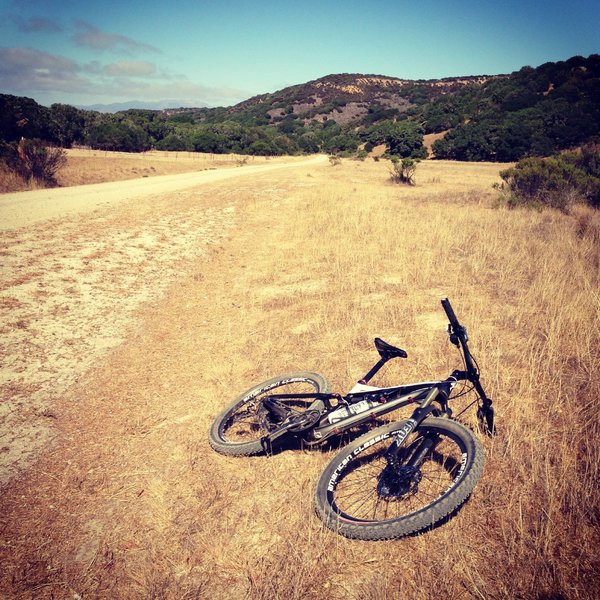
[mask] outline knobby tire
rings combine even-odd
[[[399,538],[429,529],[453,513],[470,495],[483,470],[484,458],[482,446],[469,429],[457,422],[444,418],[428,417],[408,436],[399,450],[395,444],[395,434],[401,431],[408,421],[394,422],[372,430],[342,449],[329,463],[318,482],[315,499],[316,511],[327,527],[349,538],[368,540],[378,540]],[[403,467],[425,438],[437,440],[425,455],[417,470]],[[392,469],[389,459],[392,455],[398,457]]]
[[[209,432],[209,442],[212,448],[218,452],[229,455],[248,456],[264,453],[267,449],[262,439],[281,424],[266,411],[260,399],[271,394],[300,393],[326,393],[330,391],[330,384],[322,375],[311,372],[301,371],[283,374],[251,387],[239,396],[215,418]],[[306,410],[313,403],[311,399],[281,400],[293,412],[300,413]]]

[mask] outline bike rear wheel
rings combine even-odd
[[[266,409],[262,401],[267,396],[274,394],[325,393],[330,391],[329,382],[320,374],[302,371],[283,374],[253,386],[238,397],[216,417],[209,431],[209,442],[213,449],[223,454],[247,456],[263,453],[266,449],[261,439],[281,425],[284,420]],[[309,407],[315,408],[314,399],[278,399],[278,404],[291,415],[298,415],[305,412]]]
[[[430,528],[452,513],[468,498],[483,470],[484,457],[481,444],[466,427],[450,419],[429,417],[410,433],[400,449],[395,443],[396,436],[410,421],[394,422],[372,430],[341,450],[327,466],[318,483],[315,497],[317,514],[329,528],[347,537],[368,540],[377,540],[399,538]],[[422,456],[412,464],[416,455]]]

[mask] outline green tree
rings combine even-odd
[[[93,148],[105,150],[131,152],[141,152],[150,149],[150,140],[148,134],[138,125],[132,123],[118,122],[111,120],[96,123],[89,128],[86,137],[86,143]]]
[[[84,112],[72,106],[64,104],[51,104],[50,109],[51,126],[58,143],[64,148],[70,148],[75,143],[82,143],[84,138],[84,133],[86,122],[86,117]]]
[[[198,152],[215,153],[227,153],[226,141],[224,137],[216,132],[212,126],[200,126],[195,128],[193,133],[191,136],[191,142],[194,150]]]
[[[299,137],[297,142],[299,147],[302,152],[309,153],[317,153],[319,150],[319,143],[317,135],[313,132],[310,131],[303,134]]]
[[[272,156],[278,154],[278,150],[271,144],[265,140],[257,140],[250,145],[248,149],[249,154],[261,156]]]
[[[156,143],[155,148],[159,150],[172,151],[188,151],[193,149],[193,147],[190,140],[185,138],[181,133],[171,133]]]
[[[51,121],[49,109],[38,104],[31,98],[0,94],[0,140],[9,141],[19,141],[22,137],[27,139],[34,138],[54,142],[58,141],[53,134],[51,127]]]
[[[366,135],[366,141],[372,145],[386,144],[389,154],[401,157],[424,158],[427,156],[427,152],[423,145],[423,132],[422,127],[418,124],[407,120],[399,122],[387,121],[383,121],[377,124],[368,131]]]

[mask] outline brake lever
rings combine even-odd
[[[459,347],[459,340],[458,336],[454,331],[451,324],[448,324],[448,328],[447,332],[449,337],[450,342],[457,347]]]

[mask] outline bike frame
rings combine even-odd
[[[268,400],[311,399],[324,401],[326,410],[315,425],[308,433],[308,442],[321,443],[333,435],[338,435],[353,427],[365,424],[393,411],[416,403],[419,405],[410,418],[418,424],[429,414],[433,412],[450,416],[451,412],[447,404],[447,400],[451,390],[458,381],[459,371],[444,381],[422,382],[406,385],[382,388],[370,387],[360,391],[356,390],[360,383],[346,396],[330,393],[308,394],[276,394],[268,396]],[[349,407],[364,400],[372,402],[373,406],[365,411],[345,417],[334,423],[328,423],[328,417],[333,411],[344,405]],[[267,436],[271,443],[297,426],[294,422],[290,427],[284,425]],[[435,399],[440,405],[440,411],[431,405]],[[330,404],[333,399],[339,402],[335,407]]]
[[[417,427],[429,415],[450,417],[452,413],[448,403],[452,389],[460,381],[471,381],[481,403],[476,414],[490,435],[494,433],[492,401],[488,398],[480,382],[478,369],[468,347],[468,335],[465,327],[460,325],[447,298],[444,298],[442,305],[449,319],[448,334],[451,342],[461,350],[464,360],[466,371],[456,370],[445,380],[422,382],[398,386],[379,388],[366,385],[370,380],[390,359],[399,356],[405,357],[406,353],[402,350],[393,348],[394,354],[382,353],[380,359],[366,375],[344,396],[332,393],[273,394],[266,397],[263,402],[276,413],[279,400],[302,399],[321,400],[326,410],[323,412],[309,409],[300,415],[300,419],[289,420],[263,438],[264,443],[270,445],[280,438],[293,433],[306,432],[306,442],[317,444],[321,443],[333,435],[338,435],[353,427],[365,424],[393,411],[415,403],[419,404],[407,421],[407,430],[397,442],[399,446],[412,430]],[[334,411],[343,406],[351,407],[362,401],[368,401],[373,405],[366,410],[343,417],[331,424],[328,418]],[[337,401],[336,407],[332,405],[331,400]]]

